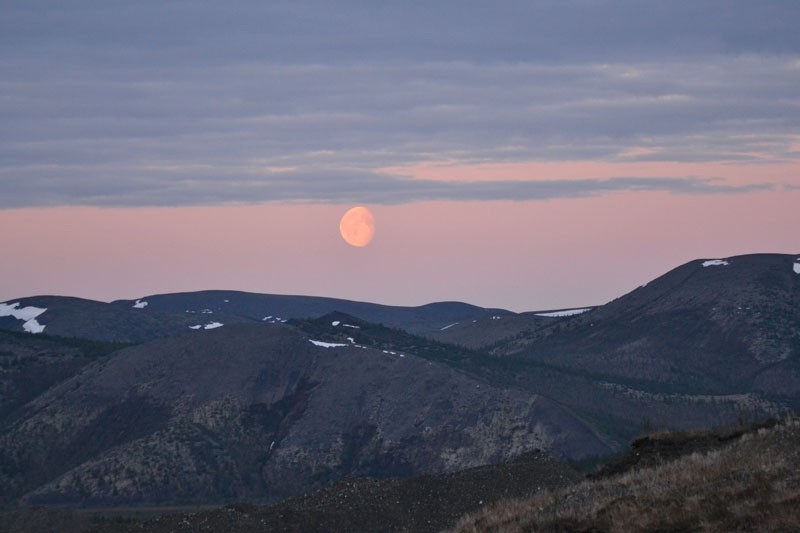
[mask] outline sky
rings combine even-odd
[[[60,294],[108,301],[160,293],[212,289],[328,296],[396,305],[417,305],[450,299],[520,312],[603,304],[689,260],[759,252],[800,253],[800,31],[800,2],[743,0],[407,1],[72,1],[0,0],[0,301],[42,294]],[[375,216],[375,239],[363,249],[347,245],[337,232],[340,216],[357,204],[367,206]]]

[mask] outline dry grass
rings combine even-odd
[[[529,499],[499,502],[481,513],[463,518],[455,530],[460,532],[573,531],[779,531],[800,530],[800,472],[797,467],[800,456],[800,420],[790,418],[780,425],[744,435],[723,448],[706,453],[695,453],[657,466],[636,470],[605,479],[583,482],[567,489],[540,493]]]

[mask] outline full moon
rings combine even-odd
[[[358,206],[347,211],[341,219],[339,227],[342,238],[350,245],[358,247],[363,247],[369,244],[373,237],[375,230],[373,215],[366,207]]]

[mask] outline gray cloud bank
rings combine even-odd
[[[800,5],[793,1],[632,2],[599,0],[568,2],[498,2],[446,1],[425,3],[325,2],[4,2],[0,33],[0,208],[48,205],[170,205],[272,201],[400,203],[421,200],[537,199],[598,195],[617,191],[664,190],[682,194],[723,194],[769,187],[767,175],[761,185],[738,187],[708,177],[620,178],[554,181],[440,182],[385,175],[378,168],[428,161],[475,163],[582,160],[719,161],[731,162],[798,161],[800,139],[800,32],[796,31]]]
[[[312,170],[275,172],[268,178],[243,178],[235,175],[225,179],[216,179],[201,172],[190,172],[184,177],[160,174],[156,179],[126,179],[108,180],[100,184],[77,177],[73,180],[52,180],[54,187],[40,182],[23,180],[15,185],[17,201],[4,207],[23,207],[29,205],[53,206],[67,204],[128,207],[145,206],[203,205],[262,202],[307,203],[339,203],[354,202],[376,204],[397,204],[420,201],[475,201],[508,200],[517,201],[591,197],[621,192],[659,191],[685,195],[735,194],[774,189],[768,182],[735,186],[716,179],[689,177],[621,177],[604,179],[463,181],[418,179],[353,170]]]

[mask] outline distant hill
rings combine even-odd
[[[529,313],[489,321],[486,338],[481,339],[482,321],[466,323],[464,328],[478,330],[464,334],[473,346],[482,346],[481,351],[505,363],[515,383],[559,401],[622,442],[649,428],[687,428],[710,427],[771,416],[800,407],[800,278],[798,255],[757,254],[727,258],[694,260],[609,303],[579,314],[555,318]],[[497,334],[504,319],[513,322],[506,337]]]
[[[800,255],[755,254],[721,259],[702,259],[690,262],[605,305],[564,312],[536,312],[464,321],[429,335],[434,338],[478,350],[506,366],[506,381],[560,401],[622,442],[649,428],[687,428],[708,427],[769,416],[800,407],[800,273]]]
[[[392,306],[322,297],[260,294],[232,291],[201,291],[197,292],[154,295],[134,300],[120,300],[110,303],[63,296],[38,296],[19,299],[0,304],[0,330],[26,332],[35,323],[36,333],[113,342],[138,343],[182,333],[190,329],[207,329],[241,323],[284,323],[290,319],[316,318],[332,312],[342,312],[372,323],[380,324],[420,334],[436,331],[452,322],[494,316],[511,316],[511,312],[500,309],[487,309],[460,302],[438,302],[416,307]],[[33,322],[27,319],[35,314]]]
[[[800,275],[794,271],[797,255],[759,254],[716,260],[696,260],[679,267],[626,295],[594,310],[566,320],[557,326],[496,344],[492,350],[493,355],[536,360],[558,367],[600,374],[612,379],[624,379],[676,392],[712,394],[762,393],[770,397],[783,397],[797,407],[800,403]]]
[[[198,317],[172,313],[147,312],[142,309],[115,305],[86,299],[60,296],[36,296],[9,301],[6,305],[17,304],[16,309],[37,309],[42,312],[36,316],[37,323],[44,328],[38,333],[54,336],[79,338],[112,342],[137,343],[183,333],[191,326],[199,323],[205,324],[211,321],[200,321]],[[26,321],[10,316],[0,318],[0,330],[24,332]],[[242,319],[234,318],[233,322],[242,322]]]
[[[214,290],[197,292],[154,295],[135,300],[116,300],[112,305],[127,309],[137,306],[145,310],[181,314],[194,314],[206,318],[214,318],[224,322],[226,317],[233,316],[257,321],[274,322],[290,319],[316,318],[335,311],[342,312],[372,323],[403,329],[413,333],[423,333],[437,330],[453,322],[495,315],[509,315],[509,311],[501,309],[487,309],[460,302],[438,302],[415,307],[391,306],[324,297],[261,294],[233,291]]]

